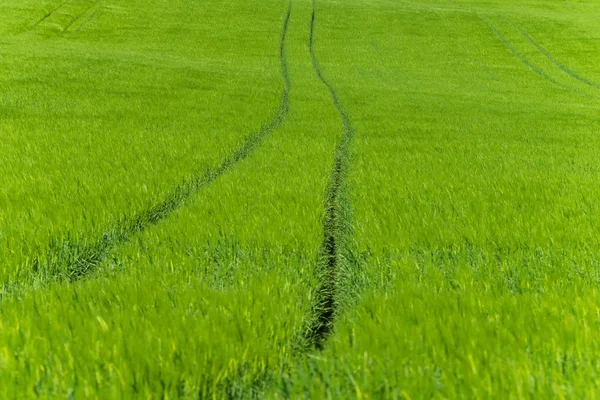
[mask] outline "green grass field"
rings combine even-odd
[[[600,3],[594,1],[518,0],[203,0],[0,0],[0,398],[163,398],[500,399],[600,399]]]

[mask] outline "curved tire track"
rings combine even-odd
[[[341,103],[333,86],[325,77],[321,69],[316,56],[314,43],[317,7],[316,0],[313,0],[310,28],[309,47],[313,68],[316,75],[329,92],[332,102],[340,117],[342,128],[342,136],[336,146],[334,160],[325,200],[325,217],[323,223],[324,236],[321,251],[321,258],[318,272],[321,282],[316,300],[313,306],[313,316],[305,338],[307,342],[318,349],[322,349],[327,338],[333,329],[339,302],[337,295],[339,291],[337,285],[340,271],[348,264],[350,251],[349,244],[351,232],[351,221],[349,200],[347,194],[346,177],[349,165],[350,144],[354,134],[354,130],[347,112]]]
[[[279,46],[280,67],[283,86],[278,107],[273,117],[262,125],[259,130],[247,136],[239,146],[219,163],[216,167],[197,174],[179,184],[165,197],[156,201],[152,206],[135,214],[124,216],[116,227],[103,233],[101,239],[74,241],[68,239],[58,239],[53,242],[45,256],[35,257],[32,262],[33,275],[32,279],[34,284],[45,283],[58,280],[71,282],[83,278],[97,268],[108,256],[115,247],[127,241],[133,236],[167,218],[182,206],[201,189],[211,183],[234,167],[238,162],[250,156],[261,144],[270,133],[282,125],[288,114],[290,82],[286,54],[286,41],[292,7],[290,0],[283,23]],[[14,284],[5,283],[4,288],[18,287],[19,276]]]
[[[97,0],[87,7],[85,9],[72,19],[70,23],[64,28],[63,27],[63,32],[68,32],[70,28],[71,28],[87,13],[91,10],[97,7],[98,7],[102,0]],[[82,24],[86,23],[89,19],[88,17]]]
[[[102,0],[95,0],[90,4],[86,6],[79,12],[75,16],[70,19],[66,26],[63,27],[56,33],[53,36],[60,33],[66,33],[72,28],[77,25],[77,22],[81,20],[84,16],[92,10],[98,7]],[[70,3],[72,4],[75,3],[77,6],[77,2],[74,2],[71,0],[64,0],[54,8],[45,14],[42,18],[37,21],[31,26],[24,31],[29,32],[35,30],[46,21],[50,19],[60,10],[66,5]],[[91,17],[80,23],[83,25],[87,23]],[[77,29],[80,30],[81,26]],[[96,13],[94,12],[92,15]]]
[[[93,21],[96,16],[98,12],[98,10],[95,10],[94,12],[90,14],[90,15],[86,20],[81,23],[73,33],[76,34],[80,33],[89,23]]]
[[[583,94],[576,90],[557,81],[540,68],[534,64],[516,50],[509,40],[504,37],[494,24],[493,24],[480,15],[473,11],[465,8],[454,0],[451,0],[454,4],[461,8],[471,12],[484,22],[492,31],[495,35],[515,57],[521,61],[522,63],[533,71],[538,75],[550,83],[563,89],[565,89],[581,96]]]
[[[30,27],[25,30],[29,31],[33,30],[49,18],[71,0],[64,0],[57,6],[50,11],[46,13],[43,17],[36,22]]]
[[[600,85],[590,80],[585,77],[580,75],[558,60],[550,53],[544,48],[536,42],[534,40],[527,32],[518,25],[512,21],[509,21],[530,44],[531,44],[542,54],[550,61],[561,70],[569,75],[573,78],[593,88],[600,90]]]
[[[513,55],[529,68],[536,73],[536,74],[552,84],[567,90],[572,90],[571,88],[557,81],[545,72],[540,68],[531,62],[524,56],[515,49],[512,45],[501,33],[492,23],[479,16],[484,21],[497,37]]]

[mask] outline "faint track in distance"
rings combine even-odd
[[[543,47],[539,44],[521,27],[515,23],[511,20],[510,22],[531,45],[532,45],[543,55],[558,68],[569,75],[573,78],[595,89],[600,90],[600,85],[579,74],[572,70],[567,66],[557,59],[549,52]]]

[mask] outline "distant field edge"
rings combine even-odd
[[[101,238],[92,238],[86,237],[73,239],[69,236],[51,239],[46,254],[33,256],[14,276],[7,277],[0,292],[0,298],[26,287],[37,287],[53,281],[62,281],[71,282],[84,278],[97,268],[107,257],[114,248],[139,233],[167,218],[189,201],[199,190],[210,184],[230,170],[239,162],[249,157],[259,147],[269,134],[282,125],[288,115],[290,83],[286,53],[286,40],[292,8],[292,4],[290,0],[283,21],[279,43],[279,52],[281,76],[283,87],[278,105],[272,118],[263,123],[260,129],[246,136],[238,146],[212,168],[201,171],[184,180],[176,186],[164,197],[155,200],[150,207],[129,215],[124,215],[116,226],[102,233]]]

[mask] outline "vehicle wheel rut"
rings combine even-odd
[[[577,73],[572,70],[567,66],[557,59],[549,52],[543,47],[539,44],[522,28],[518,25],[512,21],[510,22],[528,42],[532,45],[543,55],[558,68],[569,75],[573,78],[593,88],[600,90],[600,85]]]
[[[544,79],[552,84],[557,86],[571,91],[571,88],[557,81],[540,68],[527,59],[527,58],[517,51],[514,47],[502,34],[496,27],[495,25],[481,17],[481,18],[489,27],[496,36],[514,56],[526,66],[538,75]]]
[[[538,66],[532,62],[517,50],[492,22],[475,12],[464,7],[459,3],[454,0],[451,0],[453,4],[464,10],[468,11],[477,16],[480,20],[484,22],[499,40],[519,61],[530,69],[536,74],[548,82],[556,86],[574,93],[580,96],[584,94],[575,89],[560,82],[555,79]]]
[[[37,20],[34,24],[27,28],[24,32],[35,32],[45,34],[49,36],[54,36],[67,33],[71,31],[76,27],[76,31],[80,31],[84,25],[88,23],[92,16],[85,18],[87,14],[95,15],[102,1],[103,0],[87,0],[83,1],[71,0],[64,0],[55,7],[46,13],[41,19]],[[76,12],[65,21],[61,21],[61,13],[68,15],[70,8],[75,8]],[[59,29],[49,29],[46,25],[58,25]]]
[[[86,238],[75,240],[61,238],[52,241],[46,254],[34,257],[31,262],[31,268],[24,268],[22,273],[11,282],[4,282],[4,295],[22,287],[22,281],[37,285],[44,284],[53,281],[76,281],[90,274],[104,261],[115,247],[127,241],[133,236],[169,217],[195,195],[199,190],[213,182],[231,169],[239,162],[249,157],[274,130],[281,126],[288,114],[290,83],[286,54],[286,40],[292,8],[292,4],[290,0],[284,19],[279,44],[279,52],[281,76],[283,87],[278,106],[272,118],[263,124],[259,130],[247,136],[238,147],[218,163],[216,167],[200,172],[179,184],[162,199],[157,199],[152,206],[131,215],[125,215],[115,227],[104,232],[99,239]]]
[[[339,302],[336,296],[338,291],[337,284],[340,271],[349,261],[349,239],[351,235],[351,220],[349,200],[347,194],[346,178],[349,162],[350,143],[354,135],[354,130],[347,112],[341,102],[333,85],[325,78],[315,53],[315,33],[317,10],[317,2],[313,0],[310,26],[309,47],[313,68],[316,75],[329,92],[333,105],[337,111],[341,121],[342,135],[336,146],[333,165],[325,199],[325,215],[323,223],[324,236],[321,251],[321,258],[319,265],[320,286],[318,290],[318,295],[313,307],[313,317],[307,333],[306,341],[318,349],[322,349],[328,336],[334,328],[334,322]]]
[[[98,7],[102,0],[96,0],[90,5],[73,18],[69,24],[63,29],[63,32],[67,32],[87,13],[93,9]],[[87,22],[89,18],[84,21],[83,21],[81,25],[82,25]]]
[[[61,2],[57,5],[57,6],[48,12],[40,19],[33,24],[33,25],[26,29],[28,31],[34,30],[36,28],[64,6],[66,4],[70,1],[69,0],[65,0]]]

